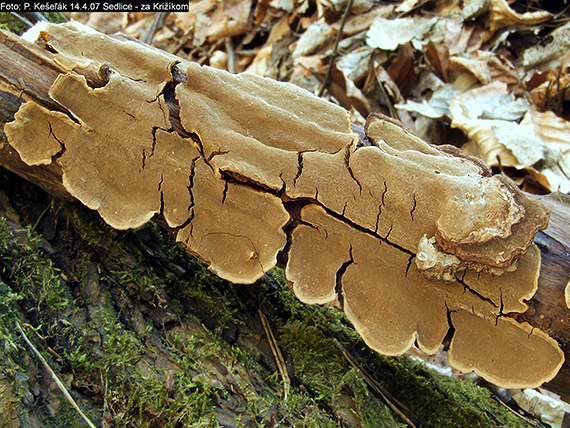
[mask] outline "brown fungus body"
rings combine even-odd
[[[5,129],[8,140],[28,165],[60,164],[66,191],[97,212],[113,227],[121,229],[138,227],[160,213],[184,246],[224,279],[251,284],[276,265],[279,253],[284,253],[286,277],[298,298],[307,303],[340,302],[349,319],[370,347],[386,355],[399,355],[416,343],[424,352],[435,353],[451,329],[450,361],[456,369],[473,370],[500,386],[533,387],[553,378],[563,362],[563,354],[556,342],[543,333],[506,316],[526,311],[526,302],[536,292],[541,252],[532,243],[535,233],[547,226],[548,212],[505,178],[492,176],[489,166],[451,147],[435,148],[384,116],[370,115],[365,130],[370,146],[360,146],[346,111],[293,86],[250,74],[236,75],[187,62],[134,41],[105,36],[77,24],[47,25],[42,41],[67,71],[58,77],[48,93],[69,114],[65,115],[27,101]],[[101,84],[93,85],[76,71],[104,67],[107,72]]]

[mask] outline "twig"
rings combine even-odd
[[[334,62],[338,54],[338,48],[340,41],[342,37],[343,29],[352,8],[353,0],[349,0],[342,18],[333,49],[332,54],[326,76],[324,81],[319,91],[318,96],[321,97],[328,86],[330,82],[332,71],[333,65],[334,67]]]
[[[52,200],[40,214],[33,226],[32,225],[31,231],[34,232],[36,231],[41,221],[50,209],[52,209],[54,204],[54,200],[52,197]]]
[[[158,12],[155,16],[150,30],[145,39],[145,43],[150,44],[148,45],[152,44],[152,42],[159,27],[163,25],[166,17],[169,14],[166,12]]]
[[[386,100],[386,102],[389,112],[390,112],[390,116],[399,120],[399,115],[394,107],[389,95],[383,82],[379,81],[379,87]]]
[[[403,408],[407,408],[388,392],[383,385],[382,385],[367,372],[358,362],[340,343],[337,339],[333,339],[335,343],[349,363],[361,373],[364,379],[375,391],[379,393],[388,406],[407,424],[411,427],[415,428],[415,426],[412,422],[403,412],[398,409],[397,405]]]
[[[495,395],[493,397],[497,403],[498,402],[501,405],[505,407],[508,411],[524,421],[530,425],[535,427],[539,425],[539,421],[533,420],[522,415],[509,406],[507,403],[503,402],[500,398]]]
[[[267,319],[263,313],[259,309],[259,313],[262,324],[267,335],[270,346],[277,364],[278,368],[283,380],[284,396],[284,401],[288,400],[287,399],[290,388],[290,379],[288,375],[285,362],[272,331]]]
[[[32,26],[35,25],[28,20],[28,19],[17,13],[13,12],[9,12],[9,14],[22,23],[28,28],[34,27]]]
[[[17,328],[27,344],[38,358],[46,369],[50,374],[53,380],[61,391],[70,404],[71,404],[88,425],[91,428],[97,428],[87,417],[81,410],[77,404],[67,390],[64,384],[62,383],[43,357],[28,338],[21,327],[17,320],[15,323]]]
[[[179,51],[183,49],[191,38],[193,37],[193,33],[190,30],[194,29],[192,27],[189,31],[188,29],[187,32],[181,37],[179,42],[176,46],[171,53],[174,55],[177,55]]]
[[[226,50],[228,57],[228,71],[233,74],[235,73],[235,54],[233,44],[231,37],[226,37],[225,44]]]

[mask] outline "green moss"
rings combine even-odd
[[[16,18],[9,13],[5,12],[0,12],[0,29],[9,31],[16,34],[20,35],[25,32],[28,28],[22,21]],[[57,23],[66,22],[67,18],[62,13],[56,12],[46,12],[42,14],[46,20],[50,22]]]
[[[77,235],[82,237],[87,245],[95,250],[99,249],[108,251],[111,250],[115,253],[110,255],[126,253],[133,250],[130,246],[126,245],[125,238],[128,234],[128,232],[116,230],[104,223],[98,214],[94,211],[86,209],[79,209],[76,204],[60,201],[55,203],[55,209],[57,213],[61,213],[61,218],[66,224],[74,229]]]
[[[43,16],[50,22],[55,23],[60,23],[67,22],[68,20],[66,16],[63,13],[59,12],[43,12]]]
[[[36,417],[42,421],[42,426],[51,426],[68,427],[78,426],[76,412],[70,412],[64,400],[59,401],[54,415],[49,411],[44,396],[37,397],[31,393],[35,376],[27,375],[31,369],[34,373],[39,366],[30,355],[29,349],[16,329],[15,324],[29,322],[39,336],[50,338],[61,334],[61,321],[72,316],[72,297],[65,283],[61,278],[61,273],[44,254],[39,245],[41,239],[28,229],[15,229],[9,225],[4,218],[0,218],[0,304],[3,308],[0,312],[0,378],[12,383],[14,396],[18,399],[18,414],[25,415],[30,407],[35,409]],[[27,313],[27,319],[21,318],[22,308]],[[60,335],[61,339],[65,340],[64,335]],[[33,332],[30,336],[35,339]],[[44,354],[49,360],[49,355]]]
[[[23,33],[27,28],[22,22],[6,12],[0,12],[0,29],[9,31],[19,35]]]
[[[343,385],[339,381],[348,370],[348,366],[331,338],[323,336],[322,331],[315,326],[302,323],[297,319],[281,327],[279,344],[292,360],[297,374],[303,384],[315,394],[317,400],[323,400],[327,402],[332,402],[337,398]]]
[[[408,426],[400,422],[391,412],[387,405],[380,400],[378,396],[373,393],[368,386],[360,373],[357,369],[353,369],[346,374],[348,383],[354,392],[356,409],[365,427],[385,427],[394,428]]]

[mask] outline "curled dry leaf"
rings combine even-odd
[[[238,35],[243,34],[248,31],[251,27],[249,19],[251,11],[251,3],[238,0],[228,0],[221,4],[216,4],[216,9],[210,18],[209,23],[204,25],[205,31],[205,36],[208,40],[213,42]]]
[[[489,15],[490,27],[491,31],[496,31],[502,28],[512,25],[537,25],[549,21],[552,17],[551,13],[544,11],[528,12],[521,14],[517,13],[511,9],[506,0],[492,0]]]
[[[552,191],[558,191],[566,193],[570,192],[570,122],[558,116],[551,111],[541,112],[531,108],[522,120],[521,126],[531,126],[534,133],[546,147],[545,158],[545,163],[537,172],[543,177],[540,181],[546,188]]]
[[[429,100],[422,100],[422,102],[417,102],[409,100],[404,104],[395,105],[399,109],[414,112],[426,117],[434,119],[439,119],[445,117],[449,117],[451,114],[449,108],[450,102],[457,93],[451,84],[445,84],[434,90],[433,94]]]
[[[510,88],[520,83],[520,79],[517,70],[507,59],[495,53],[481,51],[477,51],[467,56],[454,56],[450,57],[448,62],[450,71],[468,71],[472,73],[482,85],[486,85],[492,82],[505,82]]]
[[[270,33],[266,42],[262,48],[261,47],[249,66],[248,65],[247,71],[263,76],[274,77],[278,75],[276,67],[280,60],[276,54],[278,44],[291,35],[291,30],[288,23],[288,17],[286,14],[272,27]],[[284,54],[289,50],[283,49]]]
[[[278,254],[285,260],[285,274],[299,300],[322,304],[338,300],[357,330],[372,348],[386,355],[401,355],[416,341],[424,352],[435,353],[452,328],[450,359],[456,368],[471,370],[500,385],[534,387],[554,377],[565,359],[556,342],[544,333],[505,315],[523,311],[536,290],[541,251],[531,243],[536,232],[546,226],[548,214],[541,204],[522,193],[508,179],[492,176],[488,166],[450,146],[434,148],[405,130],[399,123],[376,114],[369,117],[364,130],[370,145],[362,145],[351,127],[347,111],[290,84],[283,84],[251,74],[236,75],[186,62],[131,41],[121,41],[85,30],[78,24],[48,25],[49,47],[70,70],[56,79],[49,95],[71,113],[66,117],[29,102],[22,106],[13,122],[5,126],[7,138],[30,163],[59,163],[67,191],[98,212],[111,226],[122,229],[140,226],[159,212],[176,231],[178,240],[220,276],[235,282],[252,283],[277,264]],[[78,59],[109,64],[112,71],[107,85],[93,90],[73,69]],[[421,263],[431,257],[441,265],[435,270]],[[452,259],[451,268],[439,262]]]
[[[565,414],[567,413],[565,409],[565,403],[559,399],[555,398],[543,390],[539,391],[532,389],[524,389],[522,390],[509,391],[512,397],[520,407],[533,416],[553,428],[562,428],[564,425]]]
[[[549,72],[537,74],[537,80],[539,79],[543,81],[531,90],[530,96],[536,109],[540,111],[551,110],[555,111],[562,110],[563,102],[570,100],[570,74],[564,71],[558,70],[550,70]]]
[[[528,108],[528,104],[524,99],[513,100],[508,94],[506,85],[502,82],[494,82],[489,85],[475,89],[456,95],[450,103],[451,125],[464,131],[477,147],[476,151],[477,155],[490,165],[512,166],[518,168],[530,167],[545,158],[546,148],[543,142],[535,135],[533,126],[526,123],[518,123],[514,121],[521,118]]]

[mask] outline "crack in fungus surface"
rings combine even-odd
[[[101,215],[112,226],[120,230],[139,227],[159,213],[176,232],[178,241],[221,277],[237,283],[253,283],[280,262],[296,296],[307,304],[325,304],[337,301],[366,343],[378,352],[398,356],[415,343],[425,352],[435,353],[450,334],[450,363],[459,370],[472,371],[503,387],[535,387],[552,378],[563,364],[563,354],[556,342],[541,331],[504,315],[525,312],[526,302],[536,293],[541,251],[531,242],[536,232],[546,227],[548,212],[504,178],[492,176],[488,166],[452,148],[437,148],[420,140],[395,121],[380,115],[370,115],[359,139],[344,109],[322,100],[297,87],[247,73],[236,75],[188,62],[132,41],[119,40],[85,29],[79,24],[48,25],[45,31],[60,63],[68,65],[70,71],[57,77],[49,96],[74,117],[25,102],[5,130],[9,142],[30,166],[59,162],[66,191]],[[105,62],[112,70],[105,85],[95,89],[72,70],[79,65],[96,67]]]

